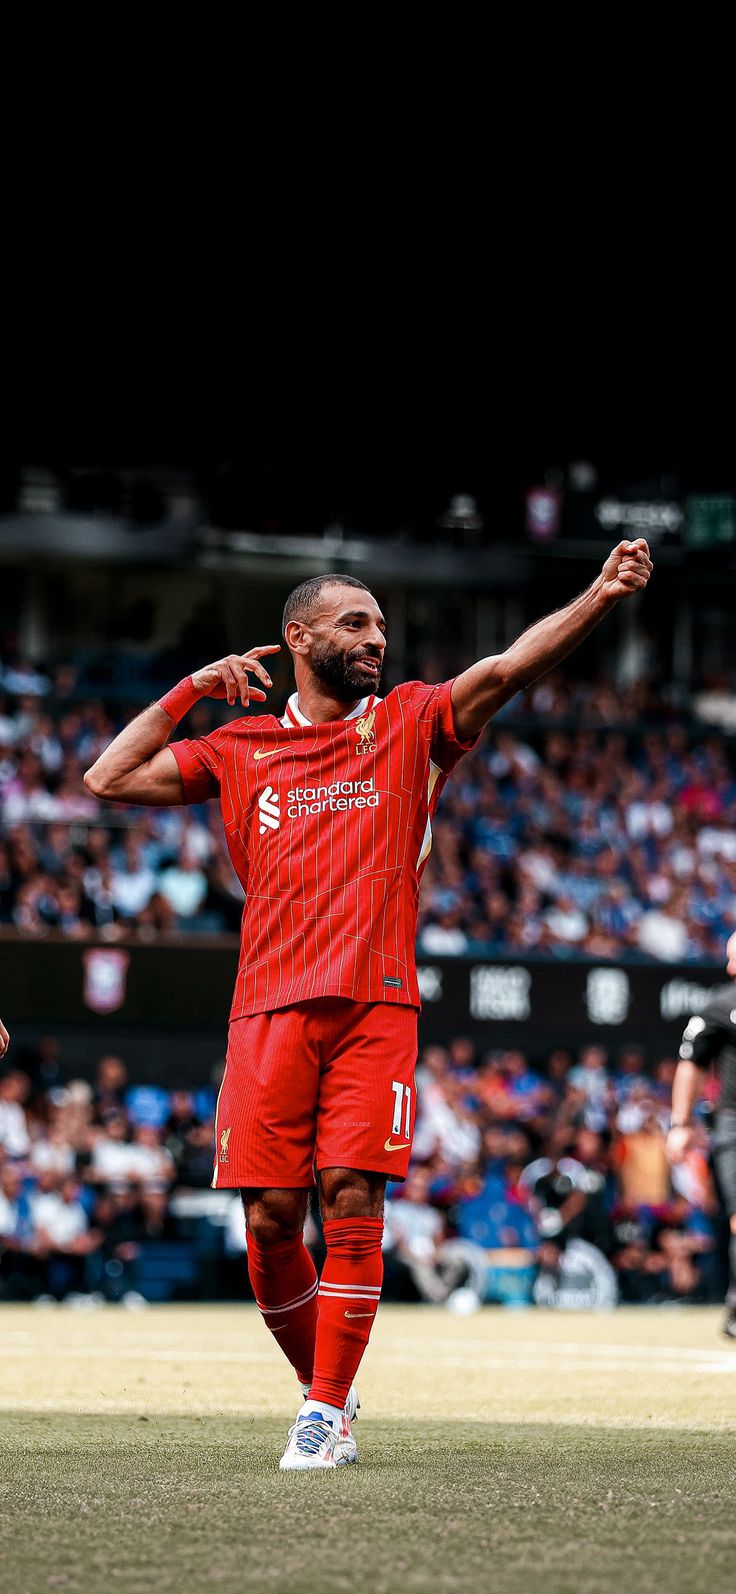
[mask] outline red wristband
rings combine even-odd
[[[195,688],[192,677],[188,676],[181,681],[163,697],[159,700],[158,705],[175,723],[179,722],[193,705],[200,700],[202,693]]]

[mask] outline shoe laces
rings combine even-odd
[[[326,1438],[333,1438],[333,1430],[329,1424],[319,1420],[305,1417],[297,1421],[289,1431],[289,1440],[295,1435],[295,1443],[298,1450],[307,1455],[315,1455],[323,1446]]]

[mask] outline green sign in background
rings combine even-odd
[[[705,549],[733,545],[736,541],[736,497],[724,495],[709,495],[705,496],[693,496],[688,499],[684,531],[685,546],[695,549]]]

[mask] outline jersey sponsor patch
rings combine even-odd
[[[262,836],[268,830],[278,830],[280,825],[280,808],[279,795],[277,790],[268,785],[258,796],[258,805],[260,822],[259,827],[259,832]]]
[[[383,986],[395,989],[402,989],[403,982],[400,977],[384,976],[383,979]]]

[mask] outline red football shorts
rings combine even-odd
[[[407,1005],[364,1004],[331,996],[245,1017],[230,1023],[226,1066],[215,1115],[215,1159],[213,1187],[308,1188],[314,1183],[315,1172],[330,1167],[345,1167],[381,1173],[400,1180],[407,1174],[415,1116],[414,1072],[417,1052],[417,1010]]]

